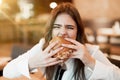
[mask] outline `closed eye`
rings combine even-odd
[[[66,25],[66,28],[69,29],[74,29],[74,26],[72,25]]]
[[[54,28],[60,28],[62,26],[58,24],[54,24],[53,27]]]

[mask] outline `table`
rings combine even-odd
[[[19,78],[10,79],[6,78],[2,76],[1,75],[0,80],[44,80],[46,79],[41,77],[42,75],[40,71],[37,72],[33,74],[30,74],[30,75],[32,79],[28,79],[27,77],[23,76],[17,77]]]
[[[0,70],[4,70],[3,69],[7,63],[11,60],[11,57],[0,57]]]
[[[109,46],[110,44],[110,38],[113,37],[120,37],[120,32],[116,32],[120,30],[117,30],[117,31],[112,28],[99,28],[97,31],[97,35],[106,36],[108,37],[108,42],[107,42]],[[109,47],[109,55],[110,53],[110,45]]]
[[[97,30],[97,34],[100,35],[108,36],[113,37],[120,37],[120,33],[115,31],[113,28],[100,28]]]

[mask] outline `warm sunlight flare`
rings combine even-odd
[[[55,2],[51,2],[50,4],[50,8],[54,9],[57,5],[57,3]]]
[[[2,0],[0,0],[0,6],[2,4]]]

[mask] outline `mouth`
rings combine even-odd
[[[58,35],[53,37],[58,37],[67,38],[71,38],[67,35]]]

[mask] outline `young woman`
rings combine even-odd
[[[7,65],[4,69],[3,74],[3,76],[9,78],[13,78],[23,75],[29,78],[30,78],[29,73],[33,70],[39,68],[41,68],[41,70],[44,74],[45,73],[46,80],[57,80],[56,76],[58,73],[57,74],[58,67],[61,62],[64,62],[64,66],[61,67],[66,67],[66,69],[62,77],[61,75],[61,80],[120,80],[120,72],[119,68],[115,66],[111,63],[109,61],[99,49],[98,46],[87,44],[86,45],[87,41],[84,30],[84,27],[81,20],[79,13],[75,7],[70,3],[63,3],[59,5],[54,9],[52,10],[50,18],[47,24],[48,29],[46,34],[44,38],[41,39],[39,43],[34,46],[33,48],[17,58],[13,60],[9,63]],[[57,59],[58,58],[51,57],[54,55],[58,52],[63,49],[63,47],[74,49],[74,50],[66,61]],[[62,44],[62,47],[60,47],[56,49],[51,51],[51,50],[54,46],[58,44],[58,41],[54,42],[50,44],[49,43],[54,36],[61,36],[66,40],[74,44]]]

